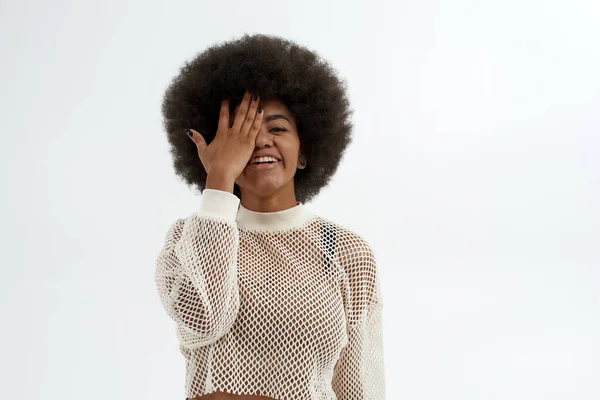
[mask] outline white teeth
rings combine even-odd
[[[254,164],[259,162],[263,162],[270,161],[276,162],[279,161],[275,158],[271,157],[257,157],[250,160],[249,164]]]

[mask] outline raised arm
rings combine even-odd
[[[155,279],[160,299],[167,313],[177,324],[177,331],[180,342],[184,347],[195,348],[213,343],[227,333],[236,319],[239,308],[239,296],[237,278],[237,256],[239,244],[239,234],[235,219],[240,201],[238,197],[227,191],[206,188],[202,193],[200,210],[185,219],[178,219],[169,229],[163,246],[156,260]]]

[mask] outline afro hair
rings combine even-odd
[[[346,92],[346,82],[337,76],[336,71],[316,53],[290,41],[276,36],[261,34],[245,35],[238,39],[213,45],[182,66],[179,75],[173,78],[164,95],[162,106],[163,123],[171,149],[175,171],[189,186],[195,186],[201,191],[205,189],[207,174],[198,156],[197,147],[184,133],[185,128],[193,128],[202,134],[208,145],[216,135],[222,98],[229,98],[231,110],[240,103],[246,90],[260,94],[262,99],[274,98],[282,102],[293,115],[297,123],[301,151],[307,162],[306,168],[297,170],[294,179],[296,200],[306,203],[325,186],[336,171],[345,149],[352,141],[351,133],[353,125],[350,119],[352,114]],[[241,198],[239,186],[234,184],[234,194]]]

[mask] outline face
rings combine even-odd
[[[256,138],[254,152],[251,158],[264,153],[273,153],[281,162],[270,164],[262,164],[258,166],[247,165],[235,181],[239,186],[243,198],[255,197],[260,198],[267,198],[276,196],[291,197],[295,200],[294,178],[298,165],[298,159],[300,152],[300,143],[295,119],[285,105],[277,99],[260,100],[260,105],[263,109],[264,116],[261,128]],[[231,125],[238,109],[239,104],[231,114]]]

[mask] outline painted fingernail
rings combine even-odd
[[[193,137],[193,133],[187,128],[186,127],[185,132],[191,139]]]
[[[258,99],[258,95],[254,95],[252,98],[253,101],[256,101]]]
[[[264,112],[263,111],[262,107],[259,107],[258,112],[260,113]]]

